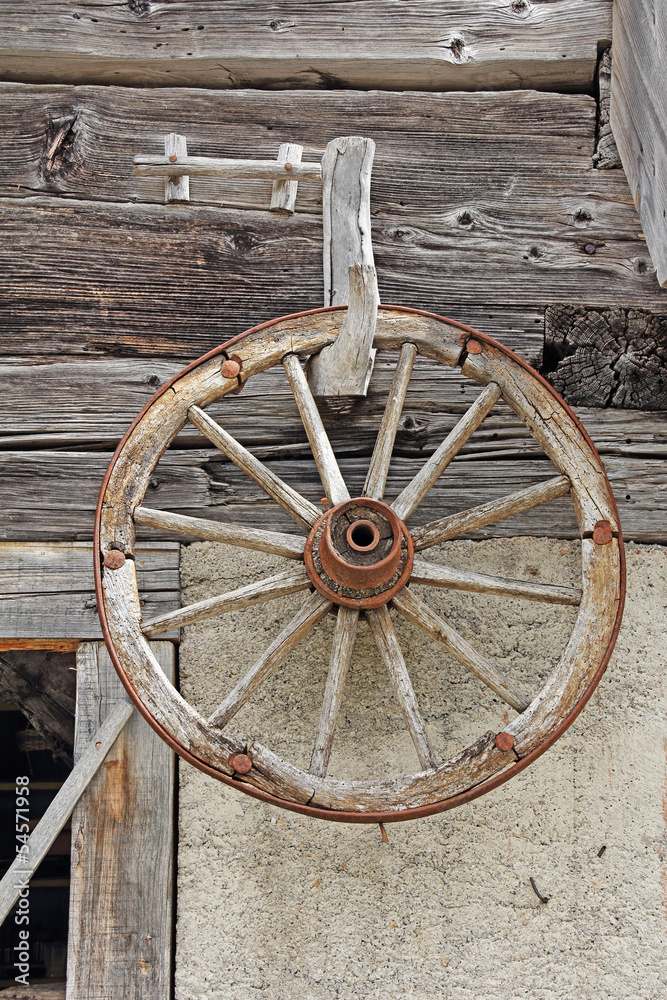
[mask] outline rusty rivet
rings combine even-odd
[[[177,156],[175,155],[170,155],[169,158],[170,162],[176,162],[177,160]]]
[[[466,349],[468,354],[475,355],[482,353],[483,349],[482,344],[478,341],[474,339],[467,340]]]
[[[125,555],[121,552],[117,550],[111,550],[104,555],[104,563],[105,567],[111,570],[116,570],[123,566],[125,562]]]
[[[228,359],[221,364],[221,373],[224,378],[231,379],[236,379],[242,369],[240,365],[236,360]]]
[[[288,162],[286,163],[285,164],[285,170],[287,171],[291,171],[292,169],[292,164]]]
[[[101,749],[102,747],[102,743],[97,741],[95,745],[97,749]]]
[[[236,773],[241,774],[246,774],[250,772],[253,766],[251,758],[246,754],[238,753],[231,756],[228,761],[229,764]]]
[[[494,741],[497,748],[503,752],[511,751],[514,746],[515,741],[513,736],[506,732],[502,732],[497,734]]]
[[[613,534],[611,526],[607,520],[601,520],[595,524],[593,532],[593,539],[596,544],[601,545],[610,543],[613,537]]]

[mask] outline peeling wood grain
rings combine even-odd
[[[265,93],[255,90],[134,89],[113,87],[26,86],[0,82],[0,125],[7,154],[0,162],[0,193],[6,197],[25,198],[55,194],[78,200],[164,204],[164,179],[133,176],[133,158],[137,153],[163,156],[164,139],[177,124],[194,154],[217,158],[275,160],[285,139],[303,146],[305,160],[319,162],[333,136],[364,135],[377,144],[373,176],[373,209],[408,220],[443,204],[456,215],[495,203],[515,218],[531,217],[530,196],[543,199],[542,212],[548,211],[557,184],[570,182],[563,192],[575,193],[570,184],[577,174],[590,171],[595,140],[596,104],[586,95],[544,94],[523,90],[512,93],[440,94],[342,91]],[[199,204],[268,211],[272,182],[192,177],[191,198]],[[322,182],[301,182],[295,209],[298,214],[322,214]],[[63,122],[71,122],[69,155],[45,184],[43,175]],[[612,179],[591,176],[591,192],[613,190]],[[277,233],[285,220],[273,217]],[[595,210],[587,228],[595,229]]]
[[[20,18],[10,0],[0,3],[0,69],[4,78],[33,82],[61,80],[158,87],[175,86],[294,88],[348,87],[443,90],[517,88],[591,90],[599,41],[611,38],[611,0],[588,0],[583,7],[577,0],[543,0],[499,6],[491,0],[416,0],[407,6],[396,0],[382,0],[370,6],[362,0],[317,4],[290,2],[267,7],[256,3],[227,2],[221,5],[192,0],[186,6],[95,0],[74,13],[66,0],[37,0],[21,9]]]
[[[608,170],[621,167],[621,161],[611,127],[610,115],[612,65],[612,51],[611,47],[604,51],[600,57],[598,68],[598,124],[596,149],[593,159],[598,169]]]

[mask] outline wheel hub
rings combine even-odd
[[[411,536],[404,523],[386,503],[365,497],[360,497],[341,502],[326,512],[315,522],[306,542],[304,555],[307,571],[314,586],[325,596],[343,606],[362,609],[377,608],[387,603],[409,581],[414,555],[414,547]]]

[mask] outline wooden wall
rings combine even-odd
[[[307,160],[320,157],[328,140],[339,134],[369,134],[377,143],[372,192],[373,235],[382,301],[430,309],[479,327],[541,366],[547,313],[564,306],[597,320],[616,309],[631,330],[636,316],[660,325],[667,312],[667,291],[659,287],[625,176],[597,151],[606,112],[598,97],[598,61],[611,36],[610,0],[493,3],[405,2],[164,4],[99,0],[82,4],[40,0],[20,7],[0,1],[0,228],[2,396],[12,402],[0,415],[0,533],[11,541],[90,541],[95,501],[105,467],[124,429],[156,388],[193,358],[257,322],[322,303],[320,202],[317,187],[301,183],[295,216],[285,219],[268,212],[269,184],[192,179],[190,204],[163,206],[163,181],[131,176],[134,154],[161,152],[166,132],[186,134],[191,154],[274,158],[281,141],[300,142]],[[627,367],[664,385],[664,345],[623,341],[596,366],[598,345],[550,331],[544,364],[566,383],[573,364],[593,388],[576,407],[606,460],[628,538],[660,542],[664,537],[666,423],[659,391],[624,392]],[[150,505],[256,524],[273,523],[274,513],[254,486],[191,430],[166,454],[151,484]],[[519,425],[502,408],[473,439],[423,509],[480,501],[543,478],[545,463]],[[288,480],[318,498],[319,489],[284,374],[276,371],[249,385],[224,411],[225,424]],[[427,367],[412,383],[399,438],[395,490],[437,445],[471,396],[467,388]],[[345,420],[326,415],[345,472],[362,481],[390,374],[389,361],[379,356],[368,399]],[[552,508],[497,527],[498,532],[575,533],[564,503],[555,523]],[[606,379],[615,391],[592,391]]]

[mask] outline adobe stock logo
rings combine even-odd
[[[16,780],[16,850],[19,867],[17,874],[18,881],[15,886],[19,893],[15,916],[15,924],[20,928],[18,932],[19,942],[14,948],[14,968],[18,971],[14,980],[26,986],[29,986],[30,964],[29,933],[28,928],[30,921],[29,881],[30,877],[29,838],[29,777],[19,776]]]

